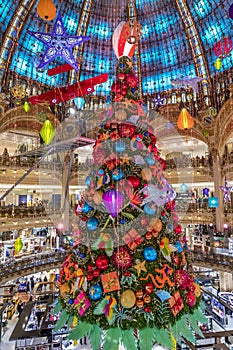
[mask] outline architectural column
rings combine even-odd
[[[70,165],[70,155],[71,154],[67,153],[64,159],[62,174],[62,190],[61,203],[61,207],[63,214],[62,213],[63,225],[63,231],[65,232],[69,231],[69,185]]]
[[[220,163],[218,152],[215,148],[211,151],[213,162],[213,171],[214,191],[214,197],[218,197],[219,205],[217,209],[216,207],[216,227],[218,232],[222,232],[223,228],[224,217],[223,210],[224,210],[223,205],[223,200],[222,191],[219,189],[222,184],[221,168]]]
[[[219,271],[220,288],[221,291],[229,292],[233,290],[233,277],[232,273],[225,272]]]

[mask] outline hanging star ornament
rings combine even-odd
[[[87,41],[91,38],[87,36],[80,36],[68,35],[65,30],[61,15],[59,12],[51,34],[47,33],[34,32],[28,31],[29,34],[37,39],[47,46],[47,47],[37,67],[39,69],[43,68],[46,65],[58,57],[62,57],[65,61],[77,71],[78,71],[78,65],[73,55],[72,50],[73,47],[81,44],[86,41]]]
[[[231,197],[230,192],[233,191],[233,186],[228,186],[226,178],[225,181],[224,186],[220,186],[220,188],[223,192],[224,193],[223,202],[226,203],[226,202],[231,203]]]

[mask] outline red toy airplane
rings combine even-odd
[[[74,84],[59,88],[56,88],[40,95],[33,96],[29,97],[29,102],[34,105],[41,103],[49,103],[49,105],[55,105],[75,98],[81,96],[88,94],[95,91],[94,86],[106,82],[108,79],[108,74],[103,74],[92,78],[88,79]]]

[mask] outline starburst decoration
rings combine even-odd
[[[84,36],[76,36],[67,34],[64,26],[62,18],[59,12],[51,34],[42,32],[34,32],[28,31],[29,34],[37,39],[46,45],[46,49],[37,67],[39,69],[43,68],[46,65],[58,57],[62,57],[65,61],[75,69],[75,71],[78,71],[78,65],[73,55],[72,50],[73,47],[81,44],[86,41],[90,40],[90,37]]]

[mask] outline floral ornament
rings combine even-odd
[[[133,74],[128,74],[126,78],[126,81],[130,88],[134,88],[137,87],[139,82],[138,83],[138,78],[132,73]]]
[[[120,248],[115,250],[112,257],[114,265],[118,268],[122,268],[124,270],[131,267],[132,266],[133,256],[132,254],[127,247],[123,246],[125,247],[120,247]]]

